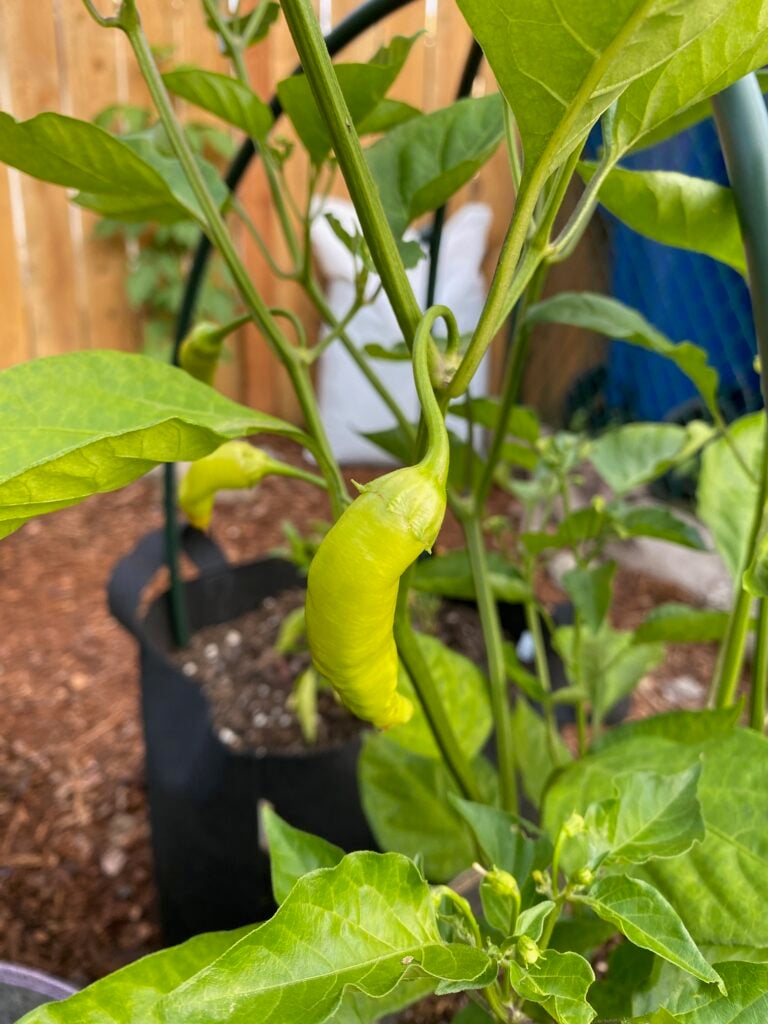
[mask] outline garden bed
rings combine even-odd
[[[150,479],[31,524],[0,546],[0,602],[4,616],[0,691],[4,727],[0,745],[0,929],[0,958],[38,967],[79,983],[93,979],[157,947],[160,939],[155,910],[144,791],[134,644],[106,612],[105,587],[112,566],[146,531],[160,524],[157,479]],[[272,478],[261,487],[255,499],[220,505],[214,531],[230,559],[248,560],[281,543],[280,523],[289,508],[293,523],[304,527],[324,514],[324,497],[308,487]],[[672,647],[663,665],[640,683],[632,708],[633,718],[659,710],[701,706],[715,657],[712,645]],[[633,626],[656,604],[685,597],[678,589],[639,574],[618,572],[614,625]],[[448,522],[441,541],[449,546],[459,542],[457,525]],[[554,602],[563,596],[549,581],[541,581],[545,597]],[[356,468],[348,473],[359,481],[376,474]],[[506,500],[499,495],[494,502],[501,511]]]

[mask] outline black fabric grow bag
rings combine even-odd
[[[223,744],[213,732],[204,693],[166,657],[172,648],[167,594],[154,601],[142,619],[137,611],[143,589],[165,559],[163,530],[145,536],[133,551],[117,565],[110,582],[109,601],[111,612],[138,639],[140,654],[141,700],[146,753],[146,780],[161,920],[165,939],[172,944],[200,932],[233,928],[268,917],[274,911],[266,850],[259,832],[258,805],[266,800],[292,825],[330,840],[346,850],[376,847],[360,806],[356,773],[360,738],[333,749],[297,755],[235,753]],[[226,622],[258,606],[265,598],[304,583],[294,566],[279,558],[267,558],[233,568],[207,536],[187,527],[181,537],[183,548],[200,570],[200,576],[184,586],[192,630]]]

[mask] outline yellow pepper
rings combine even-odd
[[[205,529],[210,525],[215,497],[219,490],[230,489],[246,489],[256,486],[266,475],[281,475],[304,480],[325,488],[325,482],[318,476],[273,458],[247,441],[227,441],[210,454],[193,463],[181,483],[179,489],[179,504],[191,523],[199,529]]]
[[[421,553],[432,548],[445,515],[449,446],[445,424],[430,381],[428,362],[431,326],[436,316],[450,316],[442,307],[433,307],[421,322],[414,343],[414,373],[427,433],[427,451],[419,464],[393,471],[360,488],[361,495],[346,509],[321,543],[309,569],[306,615],[307,638],[316,670],[330,681],[341,700],[353,713],[383,729],[408,721],[413,711],[411,702],[397,691],[398,656],[393,634],[393,628],[400,577]]]
[[[178,360],[180,366],[192,376],[209,385],[213,384],[216,369],[221,356],[224,342],[229,335],[249,321],[250,317],[246,315],[222,326],[210,321],[201,321],[192,328],[181,343]]]

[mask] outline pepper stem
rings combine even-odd
[[[415,385],[421,408],[426,434],[426,450],[419,464],[432,471],[444,484],[447,478],[450,456],[449,440],[444,420],[444,415],[434,391],[430,370],[431,331],[437,319],[443,319],[447,326],[451,343],[458,338],[458,331],[454,315],[447,306],[434,305],[425,312],[415,332],[413,348],[413,369]]]

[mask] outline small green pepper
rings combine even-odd
[[[196,324],[183,339],[179,351],[178,361],[180,366],[192,376],[207,384],[212,385],[217,367],[221,356],[224,342],[229,335],[249,321],[250,317],[246,315],[222,326],[210,321],[202,321]]]
[[[383,729],[408,721],[413,711],[411,702],[397,691],[398,654],[392,633],[400,578],[420,554],[433,546],[445,515],[449,444],[443,417],[433,391],[429,373],[430,329],[436,316],[451,316],[443,307],[433,307],[421,321],[414,342],[414,374],[426,428],[427,452],[418,464],[391,472],[360,488],[361,495],[346,509],[321,543],[309,569],[306,614],[307,638],[316,670],[329,680],[343,703],[355,714]]]
[[[273,458],[247,441],[227,441],[213,452],[193,463],[182,480],[179,489],[179,504],[192,525],[200,529],[205,529],[210,525],[215,497],[219,490],[230,489],[246,489],[256,486],[266,475],[279,475],[304,480],[325,488],[325,482],[318,476]]]

